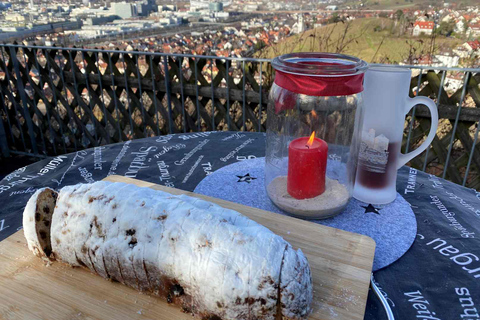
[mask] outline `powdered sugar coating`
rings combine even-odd
[[[281,285],[280,290],[282,309],[282,319],[295,320],[305,319],[309,315],[310,311],[309,307],[311,304],[313,297],[313,291],[311,273],[308,262],[303,253],[299,248],[296,252],[289,244],[286,251],[285,250],[281,276]]]
[[[301,251],[296,251],[282,238],[261,225],[232,210],[189,196],[175,196],[167,193],[120,183],[97,182],[93,184],[65,187],[60,192],[52,223],[52,248],[57,258],[73,265],[84,265],[105,278],[110,277],[137,289],[166,297],[167,301],[182,305],[183,309],[201,317],[217,316],[223,319],[276,319],[279,290],[298,294],[298,301],[283,303],[285,307],[281,311],[285,319],[302,319],[307,317],[312,296],[311,279],[307,260]]]

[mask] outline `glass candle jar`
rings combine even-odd
[[[265,178],[267,193],[274,204],[292,215],[309,219],[319,219],[334,216],[344,209],[352,195],[360,143],[361,126],[363,118],[362,95],[364,73],[367,67],[367,63],[355,57],[340,54],[320,53],[295,53],[281,56],[274,59],[271,64],[276,71],[274,83],[270,91],[267,115],[267,126]]]

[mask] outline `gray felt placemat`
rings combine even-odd
[[[335,217],[323,220],[310,220],[316,223],[348,231],[366,235],[374,239],[376,243],[376,251],[373,266],[373,271],[386,267],[400,258],[411,247],[417,232],[417,225],[415,216],[409,204],[398,192],[395,201],[387,205],[378,205],[372,206],[352,198],[343,213]],[[265,190],[264,179],[264,158],[257,158],[238,162],[222,168],[205,177],[197,186],[194,192],[277,213],[287,214],[275,206],[270,200]]]

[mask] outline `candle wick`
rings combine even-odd
[[[305,146],[309,149],[309,147],[310,146],[306,145]]]

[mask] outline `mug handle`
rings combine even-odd
[[[405,110],[405,115],[407,115],[411,108],[412,108],[416,105],[421,104],[426,105],[430,111],[431,115],[431,127],[428,135],[425,141],[415,150],[406,154],[400,153],[399,158],[397,164],[397,170],[399,169],[409,161],[423,152],[431,143],[435,137],[438,125],[438,114],[437,107],[434,101],[426,97],[422,96],[418,96],[413,98],[408,98],[406,103]]]

